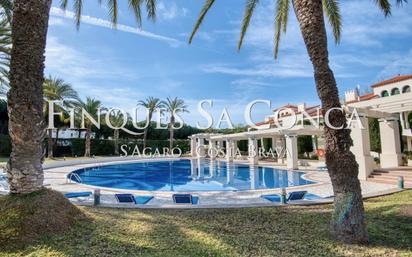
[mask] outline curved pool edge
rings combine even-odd
[[[185,160],[191,160],[197,158],[181,158],[173,158],[151,159],[128,160],[128,161],[112,163],[100,163],[95,165],[74,169],[67,174],[67,179],[73,183],[94,189],[102,189],[110,191],[129,192],[137,194],[167,195],[180,194],[218,194],[223,195],[226,193],[248,194],[253,193],[264,194],[268,194],[280,191],[282,187],[272,188],[248,189],[226,190],[181,190],[177,191],[163,190],[154,190],[132,189],[100,186],[98,186],[73,180],[76,176],[71,177],[68,175],[76,173],[79,177],[79,171],[87,169],[100,168],[113,165],[138,163],[145,162],[161,162]],[[321,183],[323,182],[310,177],[312,170],[291,170],[287,169],[283,166],[273,165],[260,165],[253,165],[256,167],[278,169],[278,170],[290,172],[297,172],[302,173],[301,178],[311,183],[285,187],[287,191],[293,191],[304,190],[308,186]],[[237,160],[234,164],[241,166],[251,166],[246,162]],[[221,162],[226,163],[226,160],[215,160]]]
[[[191,193],[199,196],[201,200],[199,205],[185,206],[175,205],[171,200],[171,195],[177,192],[117,189],[97,187],[76,183],[66,183],[66,175],[77,169],[105,165],[135,162],[167,160],[192,159],[184,157],[182,158],[133,159],[131,160],[118,159],[113,161],[86,163],[82,163],[67,165],[63,165],[59,167],[45,168],[45,185],[50,188],[65,193],[69,192],[90,191],[96,189],[100,189],[107,201],[102,203],[101,207],[118,208],[174,208],[178,209],[183,208],[237,208],[275,206],[279,206],[279,204],[266,201],[259,197],[263,194],[271,194],[280,193],[280,189],[265,189],[234,191],[189,191],[186,193]],[[288,191],[306,190],[310,193],[320,194],[324,196],[333,193],[328,174],[320,171],[305,169],[298,170],[302,172],[312,180],[318,182],[314,184],[290,187]],[[126,192],[138,195],[151,195],[155,197],[156,201],[152,201],[145,205],[136,205],[132,206],[116,203],[114,196],[115,193],[124,193]],[[365,197],[373,197],[378,196],[396,191],[396,186],[380,184],[364,181],[362,181],[362,191]],[[305,203],[294,202],[293,205],[301,205],[324,204],[334,202],[330,199],[321,199],[319,200],[305,200]],[[269,163],[265,163],[257,166],[284,168],[280,166]],[[91,202],[72,201],[74,204],[91,206]],[[245,164],[245,162],[239,161],[238,162]]]

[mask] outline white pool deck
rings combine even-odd
[[[264,189],[240,191],[175,192],[157,191],[127,190],[97,187],[72,182],[67,179],[67,175],[72,171],[83,168],[103,165],[147,161],[171,160],[169,159],[159,159],[123,158],[116,157],[112,158],[102,158],[85,160],[63,161],[55,162],[44,165],[44,172],[45,176],[44,185],[49,188],[65,193],[72,192],[93,191],[96,189],[101,189],[101,202],[100,207],[123,208],[232,208],[266,206],[277,206],[280,204],[271,202],[262,198],[260,195],[280,193],[281,189]],[[306,167],[300,167],[299,171],[305,173],[303,178],[317,182],[314,184],[291,187],[286,188],[287,192],[298,191],[304,190],[310,193],[324,197],[333,196],[333,191],[327,171],[322,171],[316,170]],[[391,185],[366,181],[361,181],[362,193],[365,198],[373,197],[393,193],[399,191],[396,185]],[[136,195],[148,195],[155,197],[145,205],[125,204],[118,203],[114,195],[117,193],[130,193]],[[190,193],[199,197],[199,204],[195,205],[181,205],[173,203],[172,195],[176,193]],[[333,202],[333,198],[326,199],[294,201],[287,203],[303,205],[329,203]],[[93,205],[93,197],[85,199],[71,199],[72,202],[79,205]],[[285,166],[280,166],[272,162],[268,162],[260,161],[259,166],[270,167],[285,169]],[[240,163],[245,163],[245,161],[234,161]]]

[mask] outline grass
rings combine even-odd
[[[0,252],[0,256],[164,256],[321,256],[412,256],[412,190],[388,196],[367,200],[365,204],[369,235],[371,242],[369,246],[349,246],[338,243],[331,239],[329,232],[329,222],[332,209],[331,205],[303,207],[231,209],[183,210],[130,210],[81,207],[87,217],[87,221],[80,221],[71,229],[62,234],[45,237],[21,249],[15,249],[10,245]]]

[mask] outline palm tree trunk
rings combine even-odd
[[[151,124],[152,114],[153,113],[149,113],[148,116],[148,126],[145,128],[143,138],[143,149],[146,148],[147,142],[147,138],[148,130]]]
[[[169,147],[170,151],[173,147],[174,131],[174,122],[175,120],[173,115],[172,114],[171,118],[169,130],[170,134],[170,138]]]
[[[115,143],[114,149],[115,155],[119,155],[119,131],[120,130],[116,129],[114,131],[114,145]]]
[[[43,112],[43,102],[44,60],[49,14],[52,0],[15,0],[14,5],[12,27],[12,47],[10,67],[10,90],[8,96],[9,130],[12,146],[12,152],[7,166],[7,170],[11,193],[29,193],[42,189],[44,176],[42,167],[43,153],[43,141],[46,133]]]
[[[87,125],[85,139],[85,157],[90,157],[91,140],[91,125]]]
[[[53,156],[53,144],[52,133],[52,129],[49,129],[48,131],[48,135],[47,139],[48,143],[47,149],[48,147],[48,158],[52,158]]]
[[[350,130],[346,129],[336,130],[325,126],[324,130],[326,145],[326,162],[331,180],[335,196],[335,211],[331,226],[332,231],[335,237],[339,240],[346,243],[368,243],[368,237],[364,215],[364,210],[360,184],[358,177],[358,166],[354,156],[350,149],[353,144],[350,134]],[[342,106],[340,104],[337,85],[332,71],[329,66],[327,43],[327,38],[324,21],[322,0],[294,0],[294,8],[309,56],[313,66],[317,92],[322,104],[322,110],[324,113],[331,108]],[[344,114],[340,112],[334,112],[330,117],[331,124],[338,126],[346,123],[346,119]]]

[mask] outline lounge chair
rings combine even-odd
[[[174,194],[173,196],[173,200],[175,204],[191,204],[193,205],[198,204],[199,200],[199,197],[191,195],[192,194]]]
[[[115,194],[115,196],[118,202],[120,203],[124,203],[141,204],[145,204],[149,202],[149,201],[155,197],[151,196],[135,196],[131,194]]]
[[[296,192],[292,192],[288,194],[288,196],[287,201],[302,200],[303,200],[304,197],[307,192],[308,191],[294,191]]]
[[[331,198],[335,197],[333,195],[331,196],[324,197],[317,195],[309,193],[306,193],[303,200],[313,200],[324,199]]]
[[[89,197],[94,194],[93,193],[88,191],[86,192],[72,192],[64,194],[65,197],[69,199],[71,198],[88,197]]]
[[[288,194],[287,199],[287,201],[303,200],[305,195],[308,192],[306,191],[296,191]],[[270,195],[262,195],[261,197],[272,202],[280,202],[281,200],[281,195],[279,194],[274,194]]]

